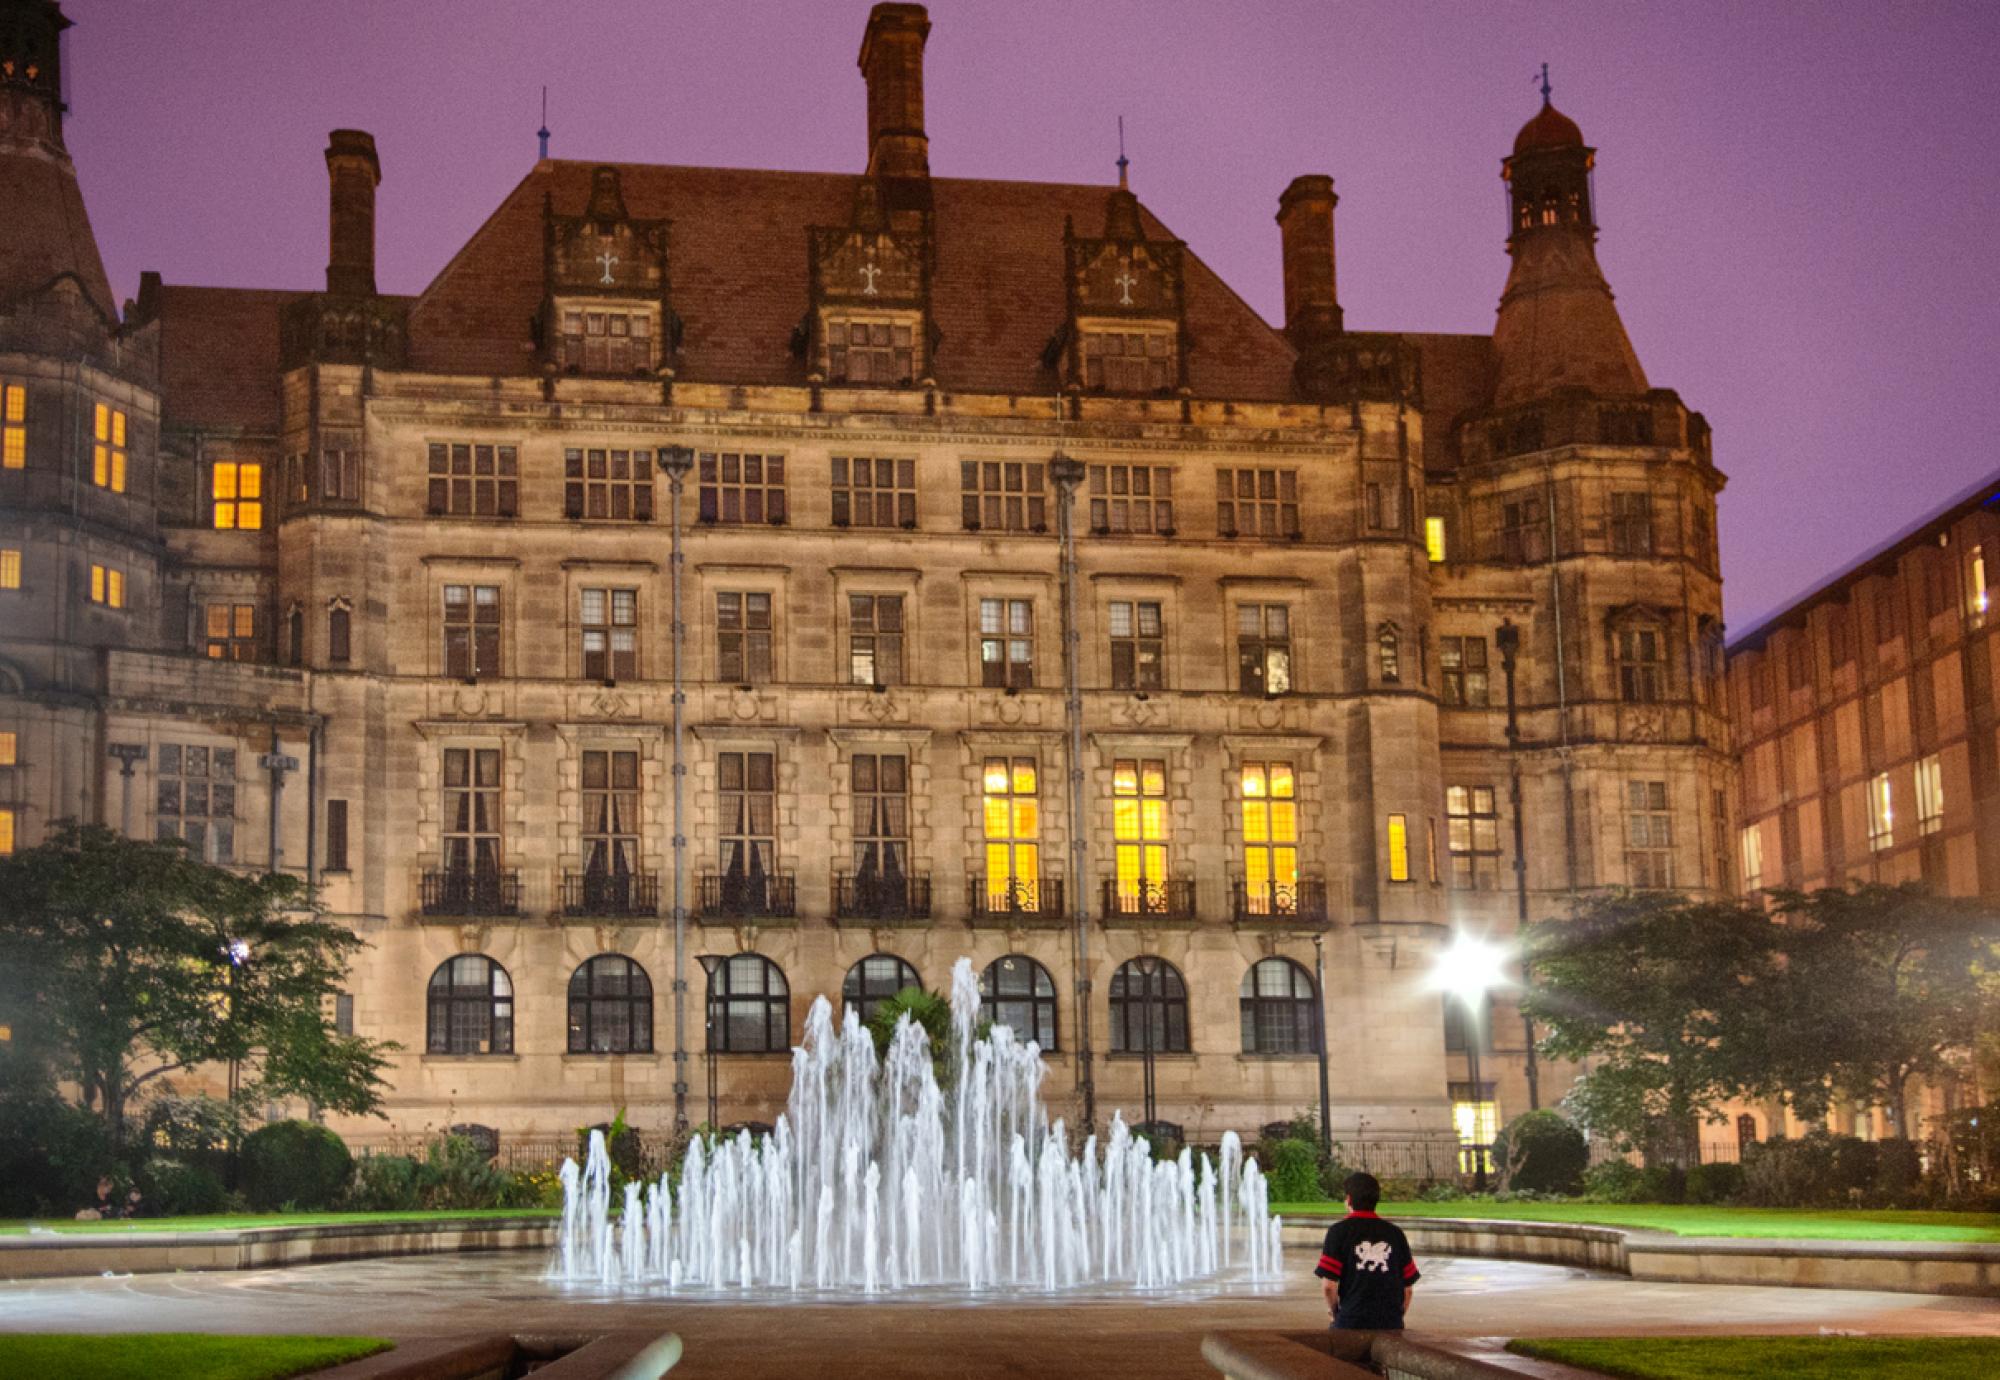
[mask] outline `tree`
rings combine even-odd
[[[248,876],[198,861],[180,843],[132,841],[102,827],[63,822],[43,845],[0,860],[0,976],[0,1017],[30,1036],[58,1072],[76,1081],[84,1105],[99,1112],[114,1143],[123,1138],[127,1109],[143,1091],[173,1073],[203,1064],[237,1060],[254,1071],[247,1098],[301,1096],[329,1109],[362,1115],[378,1109],[390,1044],[337,1034],[327,1011],[361,939],[306,909],[303,884],[284,875]]]

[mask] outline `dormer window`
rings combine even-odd
[[[1160,393],[1172,386],[1175,370],[1175,334],[1171,325],[1156,328],[1122,324],[1115,329],[1085,327],[1080,334],[1084,384],[1088,390],[1118,393]]]
[[[655,351],[657,308],[635,307],[631,304],[604,305],[566,302],[560,313],[562,361],[566,369],[588,373],[625,374],[653,370],[658,363]]]
[[[829,314],[825,321],[825,375],[828,381],[838,383],[908,386],[917,378],[916,313],[892,315]]]

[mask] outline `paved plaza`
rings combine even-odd
[[[736,1303],[645,1294],[608,1300],[563,1293],[538,1281],[542,1252],[413,1257],[252,1272],[71,1279],[0,1285],[0,1330],[354,1333],[409,1337],[500,1330],[561,1333],[637,1328],[677,1331],[689,1346],[679,1377],[913,1374],[974,1378],[1043,1375],[1210,1377],[1199,1351],[1202,1334],[1216,1329],[1312,1327],[1322,1312],[1309,1248],[1288,1250],[1285,1286],[1141,1299],[1115,1298],[979,1305],[948,1297],[873,1304]],[[2000,1335],[2000,1301],[1868,1292],[1660,1284],[1553,1266],[1428,1257],[1411,1324],[1422,1329],[1469,1335],[1802,1332],[1831,1328],[1889,1334]]]

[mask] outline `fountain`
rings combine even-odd
[[[568,1285],[742,1291],[806,1291],[875,1295],[931,1286],[971,1292],[1050,1292],[1088,1288],[1161,1289],[1231,1272],[1261,1283],[1279,1276],[1281,1221],[1269,1213],[1266,1180],[1233,1131],[1223,1136],[1219,1166],[1206,1155],[1159,1162],[1116,1114],[1102,1148],[1093,1134],[1076,1155],[1061,1119],[1051,1122],[1039,1096],[1045,1070],[1039,1047],[1000,1025],[976,1039],[980,998],[971,962],[961,957],[951,973],[950,1088],[939,1086],[925,1030],[906,1015],[897,1023],[885,1061],[851,1007],[837,1030],[824,995],[812,1002],[802,1045],[793,1050],[793,1083],[786,1111],[770,1134],[691,1143],[678,1182],[626,1183],[619,1218],[611,1216],[611,1165],[602,1132],[591,1132],[585,1165],[566,1159],[560,1172],[565,1202],[549,1280]]]

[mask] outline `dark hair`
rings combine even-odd
[[[1373,1211],[1380,1202],[1381,1188],[1377,1179],[1367,1172],[1357,1171],[1348,1176],[1344,1184],[1344,1192],[1353,1210],[1364,1212]]]

